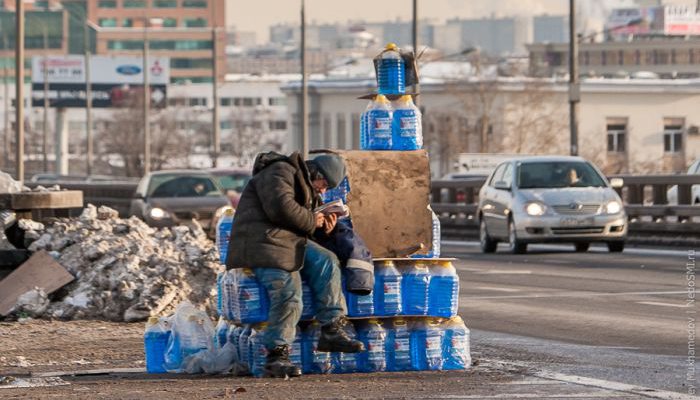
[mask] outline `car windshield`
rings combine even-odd
[[[162,175],[156,175],[152,176],[149,184],[148,196],[156,198],[179,197],[189,197],[222,196],[222,192],[211,178],[207,176],[185,175],[164,174]]]
[[[233,190],[240,193],[251,178],[251,176],[246,174],[230,174],[232,175],[216,176],[216,177],[220,185],[224,190],[224,191]]]
[[[517,177],[518,187],[522,189],[537,188],[554,188],[577,187],[602,187],[606,186],[605,182],[602,178],[591,165],[585,162],[551,161],[545,162],[529,162],[520,164],[517,173]]]

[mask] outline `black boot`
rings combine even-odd
[[[321,333],[317,347],[317,350],[323,352],[334,352],[355,353],[365,351],[364,345],[361,341],[351,338],[345,330],[345,325],[351,323],[344,317],[336,319],[330,323],[322,326]]]
[[[286,377],[299,377],[302,373],[300,368],[292,363],[289,358],[289,346],[285,345],[279,345],[268,352],[264,369],[265,377],[285,378]]]

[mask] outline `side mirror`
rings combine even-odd
[[[510,191],[511,189],[510,185],[509,185],[504,181],[497,181],[496,183],[495,181],[494,187],[499,190],[505,190]]]
[[[621,178],[613,178],[611,179],[610,180],[610,185],[611,187],[616,189],[621,188],[624,186],[624,180]]]

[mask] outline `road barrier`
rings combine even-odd
[[[624,184],[622,188],[616,189],[623,200],[630,224],[629,229],[630,235],[685,236],[700,239],[700,221],[700,208],[699,199],[692,198],[692,185],[700,184],[700,175],[615,175],[608,178],[623,178]],[[448,238],[474,238],[478,237],[477,208],[479,190],[487,178],[476,178],[431,181],[431,207],[441,219],[443,237]],[[54,182],[65,189],[82,190],[85,204],[106,205],[119,211],[121,217],[128,217],[130,201],[134,196],[137,184],[133,182],[68,182]],[[667,190],[674,185],[678,185],[678,193],[679,205],[669,205],[666,196]],[[39,185],[35,183],[28,183],[30,187]]]

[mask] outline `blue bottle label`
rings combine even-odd
[[[384,299],[385,303],[395,303],[400,301],[400,282],[384,282]]]
[[[426,336],[426,354],[428,358],[439,358],[441,355],[441,338],[438,336]]]
[[[368,355],[368,359],[373,362],[379,361],[383,362],[385,358],[384,351],[384,341],[380,339],[369,339],[367,344],[368,350],[367,348]]]
[[[402,116],[399,120],[399,132],[401,137],[415,137],[417,132],[416,133],[416,129],[417,121],[415,115],[408,115]]]
[[[364,296],[357,296],[357,304],[360,305],[371,305],[373,300],[371,295],[366,295]]]
[[[398,359],[410,359],[410,342],[409,338],[396,338],[394,345],[395,357],[398,361]]]
[[[387,117],[373,117],[373,124],[371,132],[371,136],[377,138],[391,138],[391,118]]]

